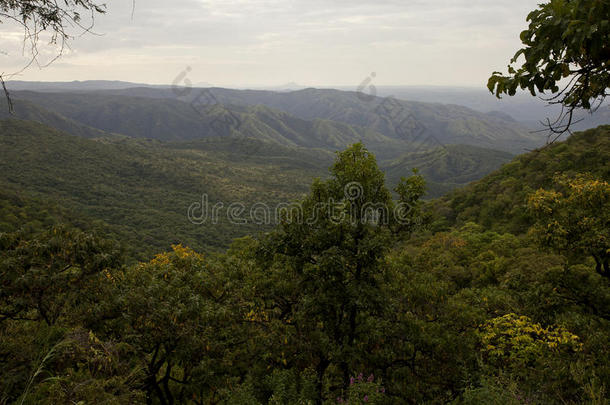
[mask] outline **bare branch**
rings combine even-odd
[[[0,82],[2,86],[5,96],[7,100],[8,109],[10,114],[14,113],[14,109],[11,97],[9,92],[6,86],[5,82],[3,78],[3,74],[0,74]]]

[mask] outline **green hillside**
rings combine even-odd
[[[231,105],[264,105],[306,120],[320,119],[336,121],[369,129],[394,139],[409,143],[437,146],[441,144],[464,144],[516,153],[523,153],[525,149],[532,149],[544,143],[543,137],[532,134],[509,117],[501,114],[485,114],[462,106],[434,103],[413,102],[392,98],[371,97],[351,91],[343,91],[331,89],[309,89],[287,92],[280,92],[253,90],[238,90],[218,88],[204,89],[194,89],[184,96],[179,96],[170,89],[134,88],[105,92],[109,94],[116,94],[161,99],[176,98],[188,102],[204,94],[206,101],[212,98],[218,102]]]
[[[45,93],[17,92],[15,104],[19,104],[22,98],[44,109],[65,116],[84,125],[113,133],[117,133],[136,138],[150,138],[168,141],[193,140],[208,137],[226,137],[231,136],[255,138],[264,141],[271,141],[283,145],[316,148],[322,148],[333,151],[341,149],[352,143],[363,141],[378,153],[393,155],[399,150],[404,150],[405,142],[388,137],[367,129],[327,120],[304,120],[283,112],[262,106],[232,106],[210,105],[195,106],[178,100],[142,98],[82,93]]]
[[[334,153],[322,149],[294,147],[287,147],[274,142],[263,142],[253,138],[237,137],[210,137],[191,141],[169,142],[164,144],[168,149],[183,150],[196,150],[214,154],[225,161],[259,164],[267,164],[272,163],[284,169],[311,169],[316,170],[329,167],[334,158]]]
[[[453,144],[463,144],[518,153],[539,146],[543,141],[542,137],[531,134],[512,120],[499,115],[480,113],[462,106],[414,102],[376,97],[369,100],[354,92],[311,89],[292,92],[282,92],[218,89],[192,89],[184,98],[169,89],[136,88],[126,90],[68,93],[55,93],[15,92],[15,98],[25,99],[51,111],[58,113],[89,126],[130,136],[172,140],[195,139],[204,136],[225,136],[236,131],[245,136],[276,140],[282,143],[310,147],[341,148],[360,140],[365,141],[373,151],[397,157],[415,144],[422,148]],[[209,108],[214,103],[221,103],[225,108]]]
[[[61,222],[76,223],[80,229],[99,228],[128,244],[132,256],[137,257],[167,248],[172,243],[181,242],[202,250],[225,248],[234,237],[256,233],[269,227],[254,224],[232,225],[224,218],[217,224],[192,225],[186,218],[187,208],[206,192],[211,206],[216,202],[242,202],[247,206],[259,201],[273,204],[289,202],[307,190],[310,180],[316,176],[325,176],[334,155],[327,150],[284,146],[276,139],[265,141],[243,137],[208,137],[190,141],[170,142],[143,140],[114,136],[90,140],[68,135],[40,124],[9,119],[1,125],[0,181],[5,187],[5,206],[14,198],[26,199],[46,212],[53,205],[61,206],[66,212],[49,215],[64,218]],[[450,147],[442,152],[429,152],[406,156],[391,163],[387,168],[388,184],[395,185],[402,176],[409,176],[412,167],[420,167],[429,184],[429,196],[437,196],[493,169],[503,152],[479,151],[471,147]],[[255,128],[263,119],[245,118],[244,128]],[[253,114],[265,114],[269,109],[255,106]],[[56,115],[61,126],[72,121]],[[46,217],[33,222],[49,224],[50,219]],[[14,227],[19,221],[5,219]],[[32,106],[33,111],[45,111]],[[10,218],[20,217],[15,212]],[[101,131],[96,135],[108,135]]]
[[[210,205],[222,202],[227,206],[232,203],[242,203],[248,208],[255,202],[274,204],[293,200],[306,191],[313,177],[325,175],[327,165],[325,159],[308,159],[306,154],[276,145],[267,145],[260,141],[227,139],[228,144],[223,145],[221,140],[195,145],[167,145],[154,141],[122,139],[90,140],[69,135],[40,124],[16,120],[0,120],[0,183],[8,195],[2,198],[38,199],[56,204],[69,211],[72,217],[102,221],[128,245],[132,255],[139,257],[168,248],[171,243],[183,243],[204,250],[224,248],[234,237],[258,232],[266,227],[252,223],[240,225],[230,224],[224,211],[216,225],[210,221],[196,226],[187,220],[187,210],[192,203],[201,201],[203,193],[207,194]],[[258,159],[250,158],[253,147],[266,151],[267,156]],[[296,152],[301,156],[301,160],[293,158]],[[220,148],[231,152],[218,153]]]
[[[512,155],[506,152],[481,148],[468,145],[447,145],[447,146],[425,151],[408,153],[395,160],[382,164],[389,184],[393,185],[398,183],[401,177],[406,176],[412,168],[417,168],[426,181],[427,189],[426,199],[439,197],[454,189],[465,185],[472,181],[477,180],[497,169],[503,164],[512,160]]]
[[[519,156],[499,170],[470,185],[455,191],[441,199],[440,206],[444,216],[453,224],[460,224],[471,221],[481,224],[490,229],[518,233],[522,232],[531,225],[531,218],[527,213],[525,207],[527,196],[539,188],[547,188],[553,186],[555,173],[570,175],[577,173],[589,173],[600,179],[610,180],[610,126],[606,125],[593,129],[576,133],[563,142],[557,142],[545,148]]]
[[[110,136],[110,134],[96,128],[91,127],[66,117],[58,113],[47,110],[27,100],[19,100],[13,99],[14,112],[10,112],[5,98],[0,98],[0,119],[5,119],[14,118],[22,120],[38,122],[74,135],[87,138],[92,138]]]

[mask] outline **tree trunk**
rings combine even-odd
[[[323,405],[323,380],[325,372],[328,367],[330,363],[326,358],[320,360],[320,361],[316,367],[316,371],[317,379],[316,384],[317,394],[316,405]]]

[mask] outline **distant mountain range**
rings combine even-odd
[[[137,87],[165,88],[172,87],[169,85],[154,85],[122,81],[100,80],[77,81],[61,82],[22,81],[7,81],[7,88],[12,91],[57,91],[61,92],[66,91],[86,91],[109,90],[123,89]]]
[[[430,86],[377,86],[377,94],[382,97],[391,96],[401,99],[423,102],[453,104],[461,105],[482,112],[499,113],[510,116],[531,131],[545,129],[541,123],[547,119],[555,120],[561,112],[561,105],[549,105],[545,100],[549,95],[542,95],[533,98],[528,91],[519,92],[514,97],[504,96],[499,100],[484,87],[477,88]],[[576,111],[573,127],[573,131],[579,131],[610,123],[610,104],[607,102],[593,113],[584,110]]]
[[[361,140],[377,157],[391,187],[417,167],[428,183],[427,198],[437,197],[485,176],[527,149],[534,149],[541,144],[541,137],[531,133],[509,115],[498,111],[480,112],[462,106],[374,97],[351,91],[310,88],[294,91],[242,90],[215,88],[132,87],[126,82],[77,82],[68,84],[21,84],[24,90],[10,89],[15,111],[10,115],[4,97],[0,104],[0,210],[7,208],[17,227],[22,213],[12,211],[17,206],[31,213],[38,210],[38,222],[46,222],[46,212],[80,224],[96,224],[134,247],[141,240],[150,251],[132,251],[130,256],[140,258],[151,252],[164,250],[172,243],[183,242],[200,250],[222,249],[235,237],[267,229],[257,224],[237,225],[226,220],[196,226],[187,220],[187,208],[206,194],[211,202],[242,203],[247,207],[258,202],[272,205],[292,201],[303,195],[314,177],[326,177],[336,151]],[[28,85],[38,91],[25,90]]]
[[[498,99],[484,88],[483,84],[479,87],[435,86],[391,86],[383,85],[375,87],[375,95],[383,98],[388,97],[417,102],[450,104],[463,106],[484,113],[499,113],[506,117],[511,117],[529,130],[538,130],[542,128],[540,122],[548,118],[555,118],[560,112],[560,106],[549,106],[544,99],[544,95],[540,97],[533,97],[527,92],[519,93],[512,97],[505,97]],[[21,90],[63,92],[68,91],[121,90],[133,88],[143,88],[170,89],[172,85],[152,85],[119,81],[90,80],[90,81],[54,82],[38,82],[12,81],[8,82],[9,89],[16,91]],[[577,122],[573,125],[574,130],[582,130],[610,123],[610,104],[606,103],[593,114],[586,111],[577,112]],[[258,90],[268,90],[282,92],[301,90],[307,87],[293,82],[282,85],[256,88]],[[357,86],[335,86],[334,88],[345,91],[355,91]],[[206,83],[197,83],[194,87],[212,87]]]
[[[361,140],[376,155],[387,174],[390,185],[397,183],[401,177],[411,175],[411,168],[418,167],[428,182],[428,198],[439,196],[455,188],[482,177],[510,160],[512,156],[541,145],[541,138],[530,133],[511,117],[501,112],[482,113],[462,106],[416,102],[369,96],[357,92],[325,89],[305,89],[294,91],[243,90],[215,88],[175,88],[159,86],[130,87],[131,83],[95,81],[67,83],[11,83],[15,114],[9,114],[4,99],[0,103],[0,119],[13,118],[45,124],[31,131],[44,135],[53,128],[72,135],[113,144],[118,142],[134,153],[133,145],[138,145],[138,152],[155,153],[164,148],[174,154],[180,151],[199,151],[209,158],[239,164],[272,165],[279,170],[303,170],[306,178],[324,175],[333,158],[333,153]],[[15,126],[3,126],[3,131],[16,131]],[[54,138],[41,136],[41,145]],[[18,128],[21,133],[28,133],[28,126]],[[70,141],[64,141],[61,146],[69,149]],[[40,91],[14,89],[33,87]]]
[[[542,139],[530,133],[509,117],[496,114],[484,114],[461,106],[411,102],[395,99],[367,98],[356,92],[310,89],[289,92],[219,89],[189,89],[185,92],[174,89],[134,88],[118,90],[61,93],[17,91],[12,93],[16,100],[26,100],[44,109],[91,127],[128,136],[170,140],[184,140],[212,136],[243,136],[277,141],[284,144],[305,147],[320,147],[335,151],[360,140],[383,158],[395,158],[404,153],[443,145],[464,144],[516,153],[539,146]]]

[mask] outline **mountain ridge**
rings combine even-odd
[[[500,115],[480,113],[461,106],[410,102],[395,99],[374,97],[368,99],[361,93],[332,90],[307,89],[289,92],[276,92],[256,90],[236,90],[216,88],[202,89],[179,89],[132,88],[94,92],[52,93],[14,92],[16,98],[24,98],[45,108],[99,129],[122,132],[107,126],[112,120],[107,118],[95,123],[95,116],[107,113],[109,108],[115,108],[123,114],[146,115],[141,109],[151,105],[162,106],[167,115],[164,123],[155,122],[155,116],[140,120],[140,127],[155,130],[154,125],[167,126],[169,131],[171,120],[181,120],[185,131],[202,125],[189,110],[205,110],[207,105],[221,104],[231,111],[241,107],[251,107],[263,105],[279,113],[283,112],[303,121],[326,120],[344,124],[384,136],[386,144],[394,141],[409,145],[420,144],[422,148],[448,144],[467,144],[517,153],[540,146],[542,139],[531,134],[511,120],[507,120]],[[123,103],[127,100],[132,100],[131,105],[125,105],[122,111],[111,105]],[[121,99],[116,97],[137,97]]]

